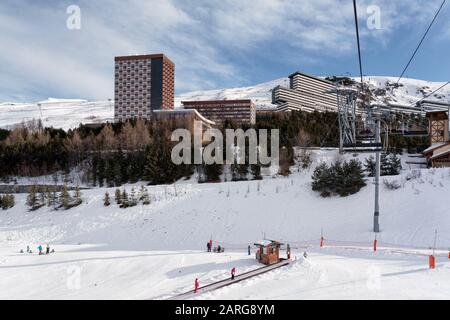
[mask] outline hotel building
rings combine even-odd
[[[251,100],[214,100],[210,101],[183,101],[182,103],[185,109],[196,109],[201,115],[217,124],[223,124],[227,119],[237,124],[243,124],[243,123],[252,125],[256,123],[256,108],[254,104]]]
[[[174,108],[174,80],[175,66],[173,62],[163,54],[151,54],[149,55],[143,55],[123,56],[115,57],[115,110],[114,117],[116,121],[122,121],[133,118],[141,118],[150,119],[152,115],[152,110],[170,110]]]

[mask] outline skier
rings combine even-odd
[[[207,252],[211,252],[211,249],[210,242],[207,242]]]
[[[222,246],[218,245],[217,250],[218,253],[222,252],[221,251],[221,247]]]
[[[47,244],[46,249],[46,254],[47,256],[50,252],[50,249],[49,244]]]
[[[194,293],[197,293],[198,291],[199,285],[198,278],[196,278],[195,281],[195,286]]]
[[[27,251],[25,252],[30,253],[31,253],[31,251],[29,245],[27,245]]]
[[[39,255],[42,255],[44,253],[42,251],[43,249],[41,245],[40,244],[37,248],[39,252]]]
[[[248,255],[251,255],[251,248],[249,244],[248,247]]]
[[[231,270],[231,280],[234,280],[235,278],[236,269],[234,266]]]

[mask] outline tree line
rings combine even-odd
[[[189,178],[196,172],[199,182],[212,182],[219,181],[224,173],[225,167],[217,164],[207,165],[173,164],[170,156],[174,142],[170,141],[171,132],[178,128],[189,128],[189,124],[184,121],[175,120],[159,121],[132,120],[122,123],[106,123],[95,126],[81,125],[77,128],[66,131],[61,129],[45,128],[38,122],[32,122],[13,129],[0,131],[0,178],[7,181],[13,177],[34,177],[62,172],[68,173],[76,167],[82,173],[80,182],[95,186],[103,186],[114,187],[143,180],[153,184],[171,183],[183,178]],[[338,143],[339,131],[336,112],[310,113],[297,111],[288,113],[258,115],[255,129],[280,129],[280,175],[290,175],[290,168],[294,163],[294,147],[337,147]],[[261,165],[235,165],[228,167],[233,181],[261,178]],[[394,136],[390,140],[391,151],[398,152],[403,148],[418,149],[428,146],[426,139]],[[221,130],[239,127],[231,121],[226,121]],[[242,126],[244,130],[250,127]]]

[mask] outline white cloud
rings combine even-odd
[[[76,97],[94,99],[105,99],[113,96],[113,56],[118,55],[157,52],[165,52],[176,64],[176,86],[178,91],[215,88],[221,85],[242,85],[250,80],[238,61],[241,57],[248,61],[265,50],[269,57],[274,50],[286,59],[285,64],[297,62],[316,64],[320,61],[319,57],[345,56],[353,52],[355,45],[352,1],[342,0],[304,0],[300,1],[266,0],[243,1],[239,0],[125,0],[105,3],[83,0],[75,1],[82,9],[82,28],[79,32],[65,29],[67,15],[63,2],[43,6],[31,1],[24,1],[13,3],[0,3],[0,78],[0,98],[10,96],[41,96],[49,93],[63,97]],[[387,45],[392,34],[406,25],[426,25],[434,12],[438,0],[430,1],[420,0],[411,5],[411,1],[366,0],[359,1],[361,22],[364,18],[367,5],[379,5],[382,13],[382,30],[368,31],[362,22],[363,47],[373,48],[375,44]]]

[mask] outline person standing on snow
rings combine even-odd
[[[207,252],[211,252],[211,249],[210,242],[207,242]]]
[[[234,280],[235,278],[236,269],[234,266],[231,270],[231,280]]]
[[[248,255],[251,255],[251,248],[249,244],[248,247]]]
[[[198,278],[196,278],[195,281],[195,286],[194,293],[197,293],[198,292],[199,284]]]
[[[42,255],[44,253],[42,251],[43,249],[41,245],[40,244],[37,248],[39,252],[39,255]]]
[[[46,249],[46,254],[47,256],[50,252],[50,249],[49,244],[47,244]]]

